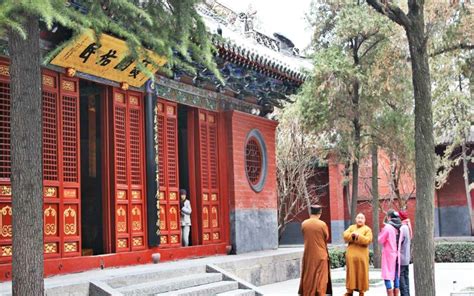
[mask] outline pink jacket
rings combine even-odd
[[[384,227],[379,234],[378,238],[378,242],[383,246],[382,253],[382,279],[387,280],[395,280],[395,273],[397,257],[401,256],[400,255],[400,248],[402,240],[402,237],[399,238],[398,248],[396,242],[396,236],[398,232],[396,228],[386,223]],[[398,260],[398,269],[400,272],[400,260]]]

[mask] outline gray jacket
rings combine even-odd
[[[405,224],[403,224],[400,229],[400,235],[402,240],[400,250],[400,264],[403,265],[409,265],[410,263],[410,253],[411,255],[410,245],[411,241],[409,227]]]
[[[190,201],[186,199],[182,208],[181,209],[181,226],[190,226],[191,224],[191,218],[190,216],[192,211]]]

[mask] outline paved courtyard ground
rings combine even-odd
[[[474,285],[474,263],[437,263],[435,266],[436,288],[436,294],[440,296],[449,296],[453,289],[453,281],[457,282],[454,288],[457,289]],[[287,281],[264,286],[259,287],[266,295],[285,296],[297,295],[299,279]],[[386,295],[384,286],[382,285],[376,287],[371,287],[370,290],[364,295],[371,296],[381,296]],[[342,295],[346,292],[344,286],[333,286],[333,295]],[[345,273],[344,269],[339,269],[332,272],[331,274],[334,279],[339,278],[343,278]],[[411,295],[414,295],[413,270],[413,264],[410,267],[410,281]]]

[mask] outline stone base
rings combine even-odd
[[[458,207],[455,206],[451,207],[442,207],[438,208],[439,214],[439,236],[471,236],[471,232],[469,228],[470,222],[469,212],[467,207],[463,206]]]
[[[278,234],[277,209],[237,209],[230,212],[232,254],[239,254],[253,251],[268,250],[278,248]]]

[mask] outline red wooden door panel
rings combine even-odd
[[[179,185],[178,139],[177,104],[159,99],[157,105],[157,127],[158,149],[159,192],[160,214],[160,246],[164,247],[181,246],[180,206]]]
[[[113,130],[113,158],[112,162],[113,170],[113,183],[112,197],[114,224],[115,252],[120,252],[146,249],[146,210],[144,202],[145,197],[144,148],[144,136],[143,97],[141,93],[129,91],[128,92],[117,89],[113,89],[113,107],[112,114],[113,122],[112,126]]]
[[[203,244],[217,243],[222,241],[222,223],[221,212],[222,212],[220,191],[219,191],[218,152],[217,121],[217,115],[213,112],[199,110],[198,115],[198,132],[197,143],[198,151],[197,164],[198,173],[197,192],[199,197],[198,202],[200,217],[201,240]]]
[[[80,210],[79,123],[79,98],[78,79],[65,77],[53,71],[43,70],[42,75],[43,143],[43,174],[44,190],[43,195],[44,203],[43,208],[44,246],[45,258],[76,256],[81,254],[80,223]],[[8,63],[3,60],[0,64],[0,232],[0,262],[11,261],[11,214],[10,151],[10,97]]]

